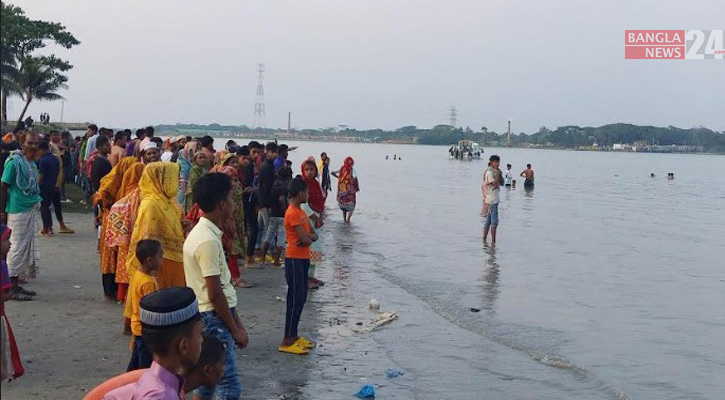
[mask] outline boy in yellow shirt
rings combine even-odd
[[[132,311],[131,322],[131,329],[133,337],[132,342],[132,356],[127,368],[127,371],[146,368],[150,367],[153,360],[153,355],[150,349],[142,337],[142,329],[140,315],[140,302],[143,297],[159,290],[159,286],[156,276],[162,265],[163,261],[163,250],[160,243],[155,240],[146,239],[138,242],[136,252],[136,256],[140,264],[138,271],[132,277],[129,288],[127,301],[130,302]]]

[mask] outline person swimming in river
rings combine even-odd
[[[527,164],[527,169],[521,172],[520,176],[525,178],[524,185],[525,188],[529,188],[530,189],[534,188],[534,172],[531,164]]]

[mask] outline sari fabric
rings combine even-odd
[[[98,191],[94,196],[94,204],[101,204],[102,208],[109,209],[117,199],[121,199],[117,196],[122,184],[125,173],[137,160],[131,157],[125,157],[105,176],[101,179]]]
[[[232,194],[234,205],[235,205],[231,223],[225,228],[225,235],[229,235],[232,242],[229,251],[231,255],[238,256],[246,254],[246,237],[244,211],[242,204],[244,195],[243,190],[237,178],[238,174],[236,169],[230,166],[223,166],[219,172],[226,174],[232,179]]]
[[[354,161],[351,157],[347,157],[344,162],[344,164],[341,168],[339,173],[338,188],[337,200],[340,208],[345,211],[354,211],[356,204],[356,194],[358,190],[357,179],[355,176],[353,168]]]
[[[322,190],[322,188],[317,178],[319,174],[314,158],[315,157],[311,157],[302,163],[301,171],[303,180],[307,183],[309,190],[309,196],[308,203],[310,208],[317,213],[322,213],[324,210],[326,200]],[[310,164],[315,170],[315,177],[311,179],[306,178],[305,167]]]
[[[145,239],[154,239],[161,243],[164,253],[164,259],[173,262],[173,271],[165,271],[159,276],[162,287],[185,286],[183,266],[183,250],[184,236],[181,222],[182,212],[180,206],[175,199],[178,187],[179,171],[179,164],[167,162],[155,162],[146,166],[139,184],[141,201],[131,235],[129,250],[127,257],[126,267],[131,278],[140,265],[135,256],[136,246],[139,241]],[[177,268],[180,264],[181,268]]]
[[[199,142],[193,140],[188,143],[185,146],[179,154],[177,161],[180,167],[179,181],[176,199],[182,207],[186,207],[186,194],[191,170],[194,165],[194,158],[199,146]]]

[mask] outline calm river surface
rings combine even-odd
[[[345,225],[333,199],[328,200],[328,220],[322,234],[326,261],[317,274],[329,284],[313,295],[302,319],[315,321],[320,349],[304,362],[310,370],[308,381],[299,383],[301,396],[318,399],[349,398],[363,383],[375,384],[379,398],[452,399],[719,399],[725,392],[725,203],[725,156],[610,153],[512,149],[485,149],[485,157],[496,153],[518,173],[530,162],[536,172],[536,190],[526,194],[519,177],[516,190],[501,190],[499,245],[494,249],[483,247],[480,186],[486,161],[449,161],[446,147],[300,142],[290,156],[296,173],[303,158],[327,151],[337,169],[346,155],[354,156],[362,189],[351,225]],[[383,309],[396,311],[401,319],[371,334],[352,334],[350,327],[373,316],[366,306],[371,297],[380,300]],[[403,378],[387,379],[384,372],[388,367],[405,371]],[[675,181],[665,179],[668,172],[675,172]],[[403,158],[393,162],[394,153]]]

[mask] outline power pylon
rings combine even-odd
[[[450,106],[449,109],[449,125],[456,127],[457,123],[458,109],[454,106]]]
[[[263,82],[264,78],[265,66],[263,63],[258,63],[258,81],[256,93],[256,100],[254,110],[254,128],[261,128],[263,134],[266,132],[266,118],[265,114],[264,91]]]

